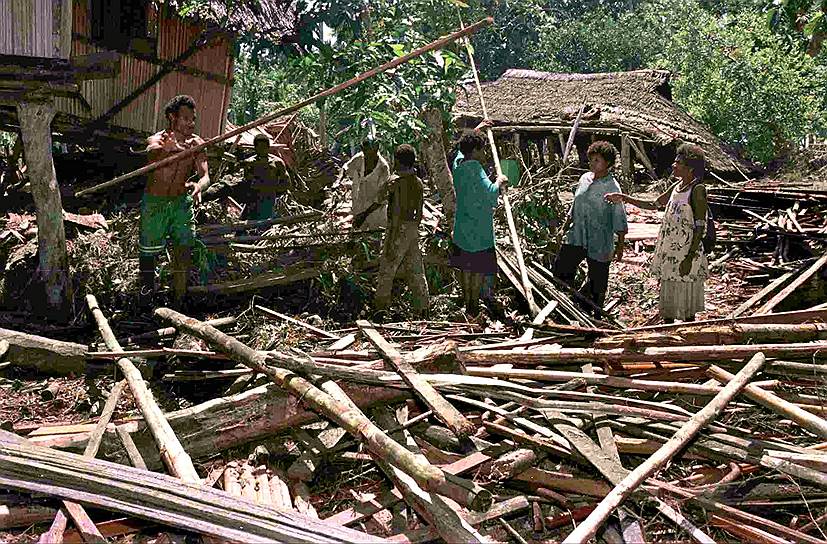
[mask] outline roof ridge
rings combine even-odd
[[[640,78],[667,79],[671,76],[671,71],[660,69],[644,69],[622,72],[581,73],[547,72],[528,69],[519,69],[513,68],[507,70],[500,77],[500,79],[523,79],[567,81],[613,79],[629,78],[636,79]]]

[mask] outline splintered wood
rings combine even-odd
[[[355,328],[333,331],[289,315],[257,309],[302,333],[302,348],[256,351],[242,341],[238,328],[220,332],[213,325],[162,307],[154,315],[198,343],[198,349],[168,349],[164,328],[141,337],[149,344],[123,353],[93,296],[88,301],[105,343],[127,379],[116,383],[97,422],[0,431],[0,497],[0,530],[37,524],[43,542],[98,541],[120,535],[165,529],[245,542],[300,540],[312,542],[584,542],[596,537],[612,542],[760,540],[770,542],[823,542],[827,480],[827,415],[820,396],[827,370],[824,362],[827,309],[625,330],[525,322],[530,335],[451,322],[357,323]],[[163,413],[151,391],[152,382],[126,356],[150,355],[171,361],[187,358],[186,369],[166,374],[218,392],[243,373],[265,376],[271,385],[246,382],[241,391],[175,412]],[[143,419],[119,420],[113,416],[119,396],[133,396]],[[85,451],[86,457],[48,447]],[[83,357],[103,352],[91,346]]]

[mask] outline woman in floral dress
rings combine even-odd
[[[708,273],[708,261],[701,244],[705,233],[708,205],[705,187],[702,183],[705,169],[704,151],[696,145],[684,144],[678,148],[673,167],[673,174],[679,181],[655,200],[643,200],[619,193],[606,194],[606,200],[615,203],[625,202],[644,209],[666,209],[656,244],[650,272],[660,280],[659,308],[661,316],[667,324],[676,320],[693,321],[696,314],[704,309],[704,286]]]

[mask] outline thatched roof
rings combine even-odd
[[[685,142],[698,144],[706,151],[712,169],[723,172],[736,172],[731,161],[736,160],[742,169],[752,169],[749,165],[738,160],[734,152],[724,144],[703,124],[672,103],[669,82],[670,72],[662,70],[642,70],[627,72],[587,74],[564,74],[512,69],[505,72],[498,80],[483,84],[483,91],[490,118],[498,125],[571,125],[581,105],[587,103],[582,126],[609,127],[618,128],[654,141],[663,146]],[[478,96],[473,86],[458,93],[455,114],[461,117],[480,118],[481,114]]]
[[[198,4],[188,16],[214,24],[226,30],[237,33],[252,34],[270,39],[276,42],[282,41],[287,42],[294,41],[296,36],[299,18],[298,13],[297,0],[235,0],[231,3],[224,0],[208,0]],[[173,4],[181,5],[181,0],[172,0]]]

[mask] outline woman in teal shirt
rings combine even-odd
[[[461,155],[455,162],[453,170],[453,180],[456,197],[456,213],[453,231],[453,239],[455,251],[451,258],[451,266],[459,270],[464,303],[468,314],[475,315],[479,312],[479,298],[485,275],[498,273],[494,245],[493,214],[500,192],[507,187],[508,179],[504,176],[498,176],[496,182],[491,182],[481,163],[485,159],[486,140],[482,134],[476,131],[464,133],[459,143]]]
[[[596,140],[587,150],[590,171],[581,176],[572,207],[571,224],[554,266],[554,275],[573,287],[577,270],[584,258],[588,265],[588,279],[581,293],[595,304],[594,316],[599,317],[601,313],[598,309],[603,307],[608,286],[609,267],[613,257],[618,261],[622,259],[625,236],[628,230],[626,214],[623,204],[613,204],[603,199],[607,193],[620,193],[621,189],[610,170],[614,166],[618,152],[610,142]]]

